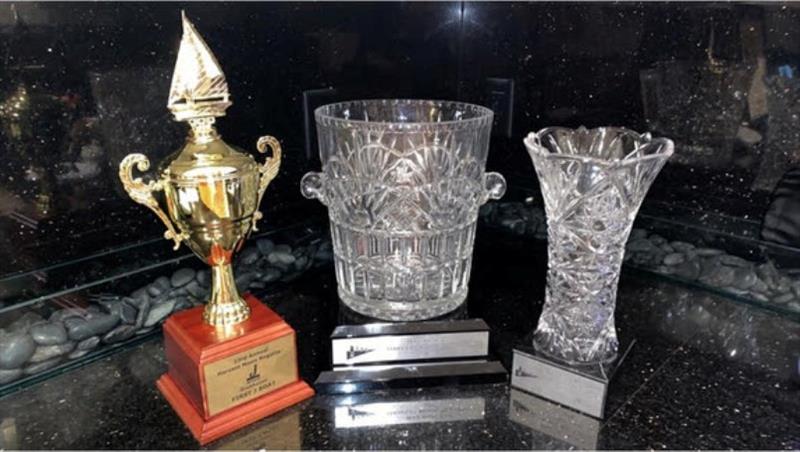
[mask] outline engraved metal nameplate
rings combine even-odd
[[[511,389],[508,416],[511,420],[566,444],[560,448],[567,449],[574,448],[580,450],[596,450],[598,441],[601,423],[595,418],[577,412],[546,400],[515,389]]]
[[[486,357],[489,353],[489,327],[483,320],[479,319],[417,322],[409,323],[377,323],[361,325],[347,325],[337,327],[331,335],[332,351],[332,362],[334,367],[360,365],[370,363],[389,363],[472,358]]]
[[[597,418],[603,417],[608,386],[610,379],[633,345],[632,341],[620,358],[611,364],[588,366],[571,366],[537,354],[532,347],[521,346],[514,348],[511,375],[511,386],[520,389]]]
[[[483,419],[485,410],[485,400],[481,397],[472,397],[470,398],[453,398],[433,400],[419,400],[397,401],[355,404],[343,406],[336,406],[334,414],[335,428],[353,428],[410,424],[478,420]]]
[[[270,342],[243,352],[207,364],[204,368],[209,415],[213,415],[294,382],[298,379],[296,363],[296,355],[294,334],[288,334]]]

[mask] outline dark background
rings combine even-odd
[[[506,124],[496,124],[488,167],[509,177],[511,199],[538,193],[534,172],[520,139],[544,126],[619,125],[675,139],[677,153],[658,178],[642,209],[644,213],[683,225],[745,237],[757,237],[773,189],[781,175],[800,159],[800,85],[795,84],[800,50],[800,5],[727,3],[320,3],[8,3],[0,5],[0,150],[0,278],[80,258],[160,236],[163,230],[154,215],[125,196],[118,181],[117,164],[129,152],[144,152],[154,163],[181,146],[185,126],[174,122],[166,108],[168,87],[181,33],[180,10],[184,9],[218,58],[228,78],[234,104],[217,124],[226,141],[253,150],[256,137],[268,133],[281,139],[285,164],[264,198],[269,224],[310,213],[325,215],[318,203],[300,198],[298,181],[304,172],[320,168],[315,148],[308,159],[303,101],[305,91],[334,88],[336,92],[307,97],[313,103],[355,97],[409,97],[465,100],[503,108],[503,95],[492,92],[490,78],[511,79],[514,86],[510,133]]]

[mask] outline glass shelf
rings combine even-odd
[[[72,261],[43,270],[54,281],[56,277],[66,279],[74,274],[79,282],[71,286],[61,285],[44,286],[33,296],[17,298],[0,310],[0,396],[93,361],[114,352],[139,343],[160,333],[160,324],[172,313],[200,305],[205,301],[209,285],[209,269],[187,251],[171,257],[171,248],[163,240],[148,240],[98,255]],[[263,299],[282,290],[294,280],[332,261],[332,250],[325,223],[313,219],[264,232],[251,237],[235,260],[237,283],[241,292],[249,291]],[[4,278],[2,282],[7,284],[37,277],[35,272]],[[86,262],[103,270],[101,275],[81,273]]]
[[[703,224],[714,223],[713,227],[666,217],[656,202],[646,206],[638,216],[626,248],[625,267],[718,294],[735,301],[752,305],[792,318],[800,320],[800,249],[757,240],[753,222],[740,218],[727,218],[704,213]],[[510,235],[546,240],[547,234],[546,219],[538,192],[517,184],[516,190],[507,197],[508,201],[485,205],[480,214],[483,225]]]

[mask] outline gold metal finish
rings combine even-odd
[[[263,165],[258,165],[252,156],[224,142],[214,127],[215,117],[223,116],[227,107],[231,105],[226,80],[215,58],[192,24],[183,14],[183,36],[173,78],[168,106],[177,120],[189,122],[191,130],[184,147],[168,160],[159,180],[147,183],[131,175],[134,164],[140,172],[148,169],[149,161],[143,154],[131,154],[120,163],[120,177],[126,190],[134,200],[151,208],[167,226],[165,237],[175,241],[176,250],[182,240],[198,256],[211,266],[212,280],[211,293],[203,314],[205,323],[222,328],[237,324],[249,318],[250,310],[238,292],[232,268],[233,257],[262,216],[258,208],[266,188],[279,171],[281,150],[278,140],[270,136],[261,137],[256,144],[261,154],[269,147],[273,153]],[[163,190],[167,214],[162,210],[153,193]]]
[[[268,157],[263,165],[259,169],[260,174],[259,191],[257,205],[260,205],[264,193],[269,184],[277,175],[281,164],[282,152],[279,141],[273,137],[268,135],[260,137],[257,143],[257,150],[263,154],[268,146],[272,152],[272,157]],[[257,209],[253,216],[252,225],[252,231],[258,231],[256,222],[263,218],[263,214]]]
[[[218,62],[205,42],[182,11],[183,34],[172,79],[168,103],[168,107],[178,121],[194,118],[225,116],[225,110],[233,103],[229,100],[228,86],[223,72]]]
[[[162,181],[152,181],[148,183],[144,183],[141,178],[133,178],[133,171],[134,165],[139,172],[147,171],[150,166],[149,160],[145,155],[136,153],[126,156],[119,165],[119,176],[128,195],[136,202],[144,205],[149,208],[160,218],[167,228],[164,234],[165,239],[174,241],[174,250],[178,249],[182,240],[188,237],[188,234],[181,232],[177,232],[172,222],[162,209],[151,193],[163,190]]]

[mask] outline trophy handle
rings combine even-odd
[[[258,231],[257,225],[257,221],[264,217],[259,209],[263,195],[271,181],[277,176],[280,166],[282,153],[280,144],[278,140],[271,136],[267,135],[259,138],[257,142],[257,150],[262,154],[266,152],[268,146],[272,152],[272,156],[267,158],[265,162],[259,169],[260,175],[258,197],[255,211],[253,215],[251,231]]]
[[[119,169],[119,176],[126,191],[133,200],[149,208],[160,218],[167,228],[164,234],[165,239],[174,240],[174,250],[178,249],[182,240],[188,238],[188,234],[182,232],[178,233],[173,224],[167,215],[161,208],[157,200],[153,197],[152,193],[163,189],[163,183],[161,180],[144,183],[141,178],[133,178],[133,167],[135,166],[138,171],[143,172],[149,169],[150,163],[147,157],[143,154],[135,153],[125,157],[120,164]]]

